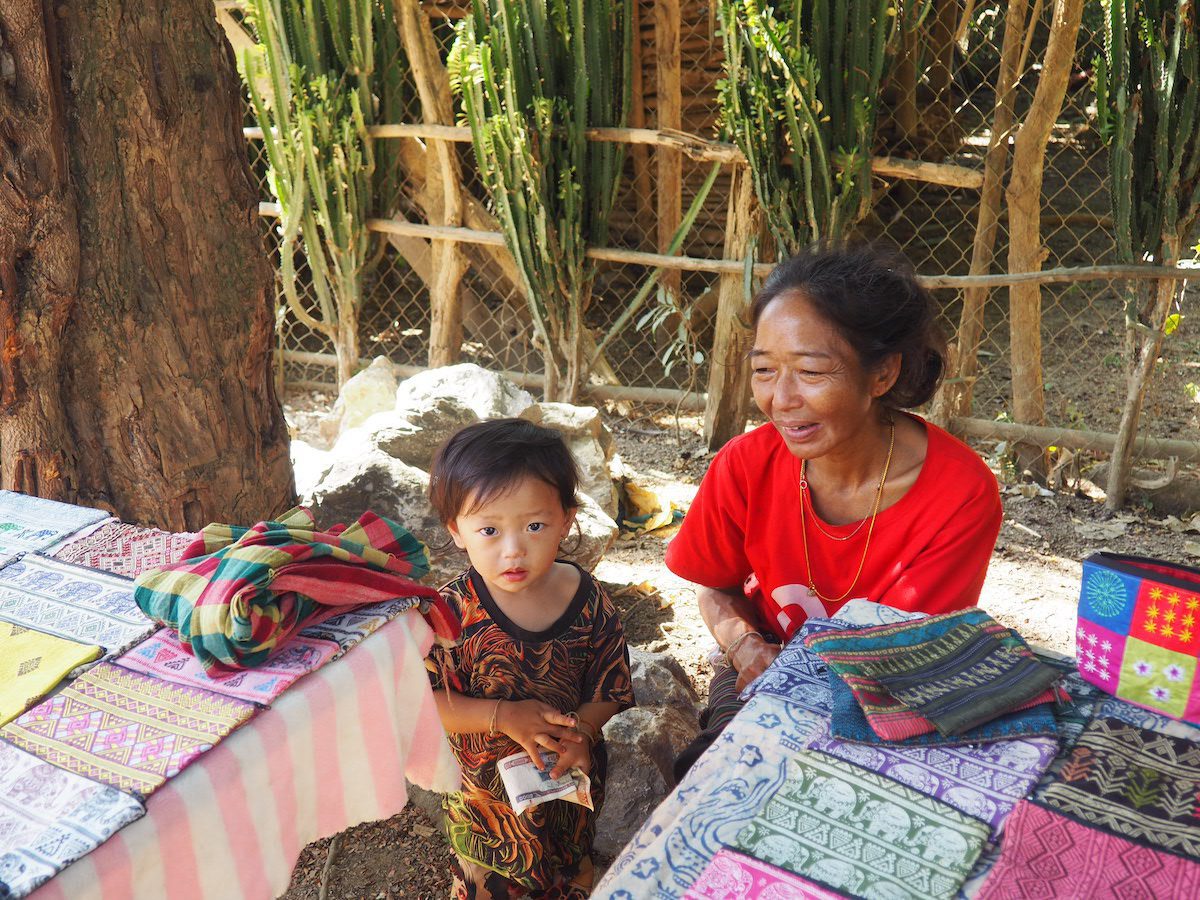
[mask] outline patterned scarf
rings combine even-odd
[[[422,598],[422,610],[439,640],[452,644],[459,629],[438,591],[413,582],[428,570],[424,546],[399,524],[367,512],[348,528],[338,526],[319,532],[310,511],[298,506],[276,521],[261,522],[251,528],[214,524],[206,527],[178,564],[142,574],[136,581],[135,601],[151,618],[175,630],[206,670],[223,666],[246,669],[263,663],[273,650],[304,626],[337,614],[342,608],[412,596]]]
[[[1200,744],[1166,734],[1140,728],[1117,719],[1104,717],[1092,720],[1058,774],[1058,780],[1046,786],[1039,797],[1046,805],[1124,838],[1200,860],[1200,820],[1196,818],[1197,798],[1200,794]]]
[[[759,859],[852,895],[952,899],[965,880],[989,835],[988,826],[934,799],[883,776],[810,750],[794,756],[788,779],[736,839],[735,847]]]
[[[83,537],[70,541],[52,553],[56,559],[134,579],[144,571],[177,563],[199,535],[189,532],[171,533],[124,523],[110,523]]]
[[[696,882],[683,895],[684,900],[839,900],[844,896],[812,881],[725,847],[718,851]]]
[[[20,625],[0,620],[0,726],[19,715],[40,698],[58,685],[70,671],[99,657],[103,649],[48,635]]]
[[[0,563],[19,554],[45,550],[84,529],[111,518],[105,510],[72,505],[5,490],[0,490]]]

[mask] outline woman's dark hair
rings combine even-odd
[[[931,399],[945,370],[945,341],[935,321],[935,306],[931,295],[917,282],[910,263],[898,252],[870,245],[822,248],[804,252],[780,263],[768,276],[751,304],[751,319],[755,328],[767,306],[782,295],[801,294],[831,323],[856,352],[863,367],[872,370],[892,354],[901,354],[901,365],[896,383],[881,399],[885,405],[900,409],[919,406]]]
[[[444,526],[459,515],[473,511],[463,509],[470,499],[475,509],[498,497],[525,477],[536,477],[556,489],[564,511],[579,506],[576,494],[580,478],[577,465],[559,432],[522,419],[511,418],[485,421],[464,427],[449,438],[435,454],[431,468],[430,501]]]

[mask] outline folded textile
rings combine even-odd
[[[385,624],[405,612],[420,604],[420,597],[406,597],[356,608],[336,615],[304,628],[298,633],[303,637],[332,641],[339,645],[339,649],[332,659],[340,658],[344,653]]]
[[[121,656],[114,661],[125,668],[176,683],[205,689],[222,695],[267,706],[298,679],[315,670],[333,658],[341,649],[336,642],[296,635],[279,646],[264,662],[252,669],[206,671],[195,658],[180,642],[176,634],[168,629],[162,629]]]
[[[900,739],[882,738],[867,718],[854,692],[831,667],[827,675],[831,692],[832,712],[831,735],[841,740],[869,744],[889,744],[897,746],[961,746],[975,743],[1057,735],[1057,724],[1052,703],[1041,701],[998,717],[957,736],[943,736],[931,726],[924,730]]]
[[[403,526],[367,512],[348,528],[336,526],[324,532],[317,529],[311,512],[298,506],[276,521],[261,522],[250,528],[216,524],[205,527],[180,563],[141,574],[136,581],[135,600],[152,619],[175,630],[206,670],[222,666],[244,669],[261,664],[273,650],[304,626],[337,614],[342,608],[410,596],[422,598],[422,611],[440,641],[451,644],[458,636],[459,626],[437,591],[412,581],[428,571],[424,547]]]
[[[1046,786],[1036,798],[1049,807],[1124,838],[1195,859],[1200,859],[1200,821],[1195,816],[1200,789],[1200,744],[1109,718],[1094,718],[1079,739],[1055,781]]]
[[[56,686],[74,669],[99,657],[103,651],[99,646],[87,645],[50,635],[22,625],[0,620],[0,726],[19,715]]]
[[[752,822],[738,836],[733,846],[759,859],[853,895],[923,898],[953,898],[966,878],[989,835],[989,826],[939,801],[875,773],[813,751],[802,751],[793,758],[787,779]]]
[[[844,629],[845,624],[822,618],[809,618],[767,669],[743,690],[738,698],[744,703],[759,692],[776,696],[823,715],[828,715],[832,709],[826,665],[817,654],[806,647],[803,640],[809,635]]]
[[[110,518],[110,514],[103,510],[58,502],[0,489],[0,562],[18,554],[48,549],[81,530]]]
[[[976,896],[978,900],[1026,900],[1073,897],[1082,898],[1116,897],[1129,898],[1183,898],[1200,896],[1200,867],[1196,863],[1085,825],[1032,801],[1021,802],[1010,818],[999,858]]]
[[[956,735],[1025,704],[1052,686],[1059,679],[1059,672],[1036,659],[1028,648],[1005,645],[978,625],[960,622],[939,635],[905,646],[905,653],[857,663],[864,675],[880,683],[891,696],[932,722],[942,735]]]
[[[172,533],[119,522],[104,524],[93,532],[80,538],[73,539],[50,552],[53,558],[134,579],[143,572],[178,562],[198,535],[190,532]]]
[[[882,740],[899,741],[936,731],[936,727],[928,718],[909,708],[895,698],[877,681],[865,673],[864,666],[883,660],[902,657],[911,646],[941,635],[960,622],[981,627],[1010,649],[1033,656],[1020,636],[996,622],[982,610],[970,609],[961,612],[926,618],[921,620],[810,636],[805,641],[844,682],[853,693],[870,728]],[[1056,689],[1050,689],[1015,707],[1020,710],[1066,699],[1066,694]]]
[[[718,851],[696,882],[683,894],[684,900],[840,900],[843,895],[824,886],[749,856],[725,848]]]
[[[0,741],[0,896],[23,897],[68,865],[97,847],[115,832],[144,815],[144,807],[138,800],[117,790],[52,765],[10,744]]]
[[[151,633],[156,627],[137,606],[133,598],[133,583],[129,580],[56,560],[33,555],[29,555],[0,569],[0,618],[69,640],[104,647],[104,658],[115,656]]]
[[[253,704],[134,672],[103,662],[45,701],[0,729],[0,737],[62,768],[144,798],[251,717],[258,709]]]
[[[1068,699],[1057,704],[1054,711],[1059,733],[1060,757],[1072,747],[1092,717],[1103,692],[1080,676],[1075,659],[1039,647],[1034,652],[1040,661],[1059,670],[1061,677],[1060,685]]]
[[[851,743],[833,738],[826,729],[815,735],[809,744],[809,749],[840,759],[889,778],[941,801],[968,815],[987,823],[993,836],[1000,832],[1014,806],[1032,790],[1057,753],[1058,745],[1053,737],[1034,737],[950,747],[915,747]]]
[[[1190,724],[1107,695],[1101,695],[1095,704],[1095,717],[1112,718],[1147,730],[1159,732],[1193,742],[1200,742],[1200,727]]]
[[[906,611],[857,597],[847,602],[832,616],[832,620],[856,627],[866,627],[892,624],[928,618],[926,613]]]

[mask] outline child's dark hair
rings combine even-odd
[[[443,525],[452,522],[458,515],[472,512],[464,508],[470,499],[476,509],[498,497],[525,477],[536,477],[556,489],[564,511],[579,506],[576,494],[580,479],[578,467],[559,432],[516,418],[484,421],[464,427],[449,438],[436,453],[431,466],[430,501]]]

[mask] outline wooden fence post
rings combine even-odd
[[[680,0],[657,0],[655,11],[657,98],[657,128],[679,130],[682,122],[680,27]],[[682,156],[678,150],[661,146],[656,148],[657,160],[657,246],[660,254],[667,251],[682,219]],[[681,293],[681,272],[664,272],[659,283],[677,299]]]
[[[450,88],[433,35],[431,25],[418,0],[395,0],[395,12],[401,40],[418,93],[424,122],[428,124],[454,125],[454,116]],[[432,240],[429,288],[431,312],[429,366],[436,367],[457,363],[460,354],[463,330],[460,286],[467,262],[457,242]],[[428,146],[433,155],[426,167],[425,193],[429,200],[428,208],[437,220],[429,224],[460,226],[463,222],[462,188],[456,146],[449,141],[431,140]]]
[[[1055,0],[1049,39],[1041,74],[1031,107],[1015,139],[1012,172],[1007,192],[1010,232],[1009,271],[1014,273],[1040,270],[1046,252],[1040,240],[1041,193],[1045,153],[1051,130],[1060,112],[1073,60],[1084,0]],[[1009,289],[1010,304],[1013,411],[1019,423],[1038,425],[1043,424],[1045,412],[1041,346],[1041,287],[1036,284],[1013,284]],[[1045,451],[1039,447],[1022,444],[1017,447],[1020,465],[1042,475],[1045,470]]]
[[[749,370],[745,359],[752,337],[748,327],[748,300],[744,273],[720,274],[714,340],[709,360],[709,373],[704,420],[705,441],[710,450],[717,449],[744,430],[749,408]],[[759,234],[757,208],[754,202],[752,178],[746,166],[733,166],[730,189],[724,252],[726,259],[744,258],[754,236]]]

